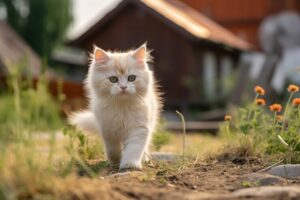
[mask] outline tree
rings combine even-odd
[[[65,36],[68,25],[72,22],[71,7],[71,0],[0,0],[0,6],[4,6],[6,11],[6,19],[9,24],[23,37],[40,56],[48,58],[54,48],[62,42]]]

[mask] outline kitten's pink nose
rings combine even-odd
[[[120,87],[124,92],[127,88],[127,86],[120,86]]]

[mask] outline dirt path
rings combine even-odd
[[[258,171],[264,167],[257,164],[240,164],[246,162],[238,162],[238,165],[228,161],[220,162],[202,163],[190,164],[184,170],[177,170],[176,163],[159,162],[146,165],[142,172],[132,172],[118,173],[110,171],[106,166],[104,161],[95,160],[90,163],[94,168],[102,168],[98,173],[100,179],[90,179],[85,174],[77,173],[82,177],[78,179],[74,187],[70,185],[70,194],[75,193],[72,199],[125,200],[173,200],[220,199],[273,199],[300,199],[300,184],[300,179],[288,180],[282,179],[283,181],[275,185],[279,186],[274,193],[273,188],[266,188],[267,191],[272,191],[272,194],[266,196],[256,195],[259,191],[251,191],[247,194],[236,193],[246,187],[257,187],[261,185],[244,183],[241,178],[245,175]],[[189,138],[190,143],[189,147],[200,146],[199,142],[205,143],[208,140],[200,139],[194,135]],[[181,141],[179,139],[172,142],[169,148],[179,146]],[[287,188],[292,190],[275,192],[286,186],[295,186],[298,188]],[[41,145],[40,151],[45,154],[48,152],[45,145]],[[61,136],[59,144],[63,148],[64,141]],[[58,147],[58,159],[62,156]],[[47,143],[47,139],[41,138],[46,141],[40,144]],[[175,149],[165,148],[170,151]],[[293,190],[299,191],[294,194]]]
[[[153,176],[148,176],[143,172],[122,173],[104,177],[104,181],[108,182],[114,192],[121,194],[122,198],[127,199],[156,200],[160,199],[165,200],[199,199],[246,199],[245,197],[237,197],[231,195],[233,192],[244,187],[241,178],[243,175],[258,171],[259,166],[236,165],[229,163],[216,163],[214,164],[197,164],[192,168],[175,173],[167,174],[161,172]],[[292,181],[286,181],[279,184],[280,186],[291,185],[300,186],[300,180],[294,180]],[[269,199],[281,199],[281,196],[276,195]],[[256,197],[246,198],[249,199],[262,199]]]

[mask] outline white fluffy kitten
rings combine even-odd
[[[107,52],[95,46],[94,52],[91,56],[91,62],[87,78],[85,84],[89,99],[89,111],[75,113],[71,118],[71,122],[82,130],[101,133],[104,141],[106,156],[112,165],[117,166],[121,169],[133,168],[138,169],[142,169],[142,159],[147,159],[149,143],[157,121],[161,104],[155,83],[152,71],[150,71],[147,63],[151,58],[146,48],[146,44],[135,50],[122,53],[116,52]]]

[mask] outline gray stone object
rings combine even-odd
[[[300,187],[290,186],[261,186],[263,187],[258,187],[242,189],[236,191],[232,193],[226,193],[220,194],[201,192],[193,192],[186,194],[184,198],[182,199],[191,200],[247,200],[245,199],[254,200],[296,200],[300,199]],[[176,194],[174,194],[174,199],[178,199],[183,196],[176,196]]]
[[[284,179],[279,177],[267,174],[255,173],[245,174],[241,179],[242,179],[242,184],[246,182],[247,182],[251,185],[249,186],[259,186],[274,185],[284,183],[285,181]]]
[[[280,165],[272,168],[271,169],[269,172],[271,175],[276,176],[277,176],[285,178],[299,178],[300,176],[300,164],[288,164],[284,165]]]
[[[259,197],[262,199],[266,198],[267,197],[274,197],[274,199],[299,199],[300,197],[300,189],[299,187],[289,186],[262,186],[264,187],[260,187],[250,188],[238,190],[231,195],[234,197],[240,197],[238,198],[246,197],[248,198]]]

